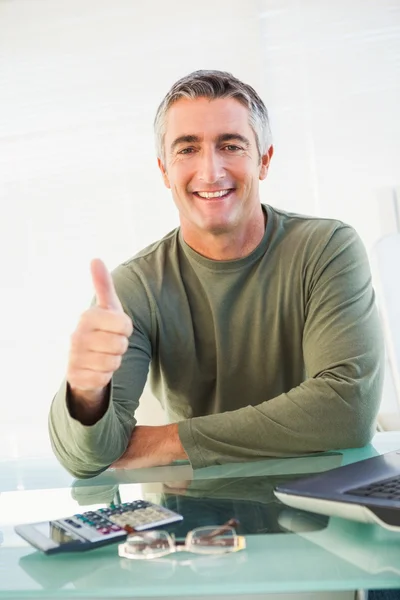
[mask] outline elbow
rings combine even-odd
[[[99,475],[109,468],[110,464],[100,465],[99,464],[95,465],[87,460],[80,460],[76,457],[73,457],[66,452],[63,448],[58,448],[53,439],[51,439],[51,444],[54,455],[61,466],[72,476],[77,479],[87,479],[95,477]]]
[[[346,449],[363,447],[370,443],[376,431],[376,421],[381,398],[382,386],[381,375],[379,371],[370,377],[367,386],[365,381],[350,385],[346,382],[340,386],[331,386],[334,390],[336,395],[335,402],[335,409],[329,412],[329,418],[326,422],[326,439],[331,443],[331,449]]]
[[[374,428],[362,426],[362,424],[358,424],[354,427],[344,427],[340,429],[333,427],[331,423],[322,435],[322,442],[318,450],[323,452],[335,450],[344,450],[354,448],[360,448],[366,446],[371,440],[374,434]],[[321,434],[321,430],[319,430],[319,437]]]
[[[108,469],[110,465],[101,466],[97,465],[95,466],[98,468],[94,468],[86,462],[82,462],[72,461],[70,457],[68,459],[64,459],[58,452],[54,452],[58,461],[65,470],[76,479],[88,479],[93,478],[99,475]]]
[[[83,445],[72,443],[70,438],[64,439],[60,436],[58,430],[52,426],[51,420],[49,422],[49,433],[51,446],[54,454],[58,461],[65,470],[76,479],[88,479],[93,478],[101,474],[105,471],[122,455],[126,448],[129,440],[129,435],[120,436],[118,445],[111,454],[109,449],[112,444],[109,438],[103,436],[99,442],[95,444],[90,444],[87,442]]]
[[[376,412],[371,405],[367,409],[363,406],[359,411],[353,408],[344,411],[333,425],[332,421],[329,425],[329,433],[328,437],[331,443],[331,449],[341,449],[360,448],[365,446],[370,443],[376,431]]]
[[[373,427],[359,427],[345,433],[340,433],[335,441],[334,447],[337,449],[341,449],[360,448],[365,446],[371,441],[374,434]]]

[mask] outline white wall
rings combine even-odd
[[[69,336],[92,294],[88,263],[93,256],[102,256],[110,268],[177,225],[177,213],[158,173],[153,147],[152,122],[158,104],[174,80],[200,67],[229,70],[259,90],[270,110],[276,150],[268,180],[262,186],[262,200],[295,211],[340,218],[356,226],[370,251],[380,235],[378,194],[399,183],[400,163],[400,59],[400,6],[397,0],[218,0],[203,0],[197,6],[182,0],[135,2],[128,0],[18,0],[0,3],[0,187],[2,215],[0,222],[1,282],[0,363],[3,369],[0,422],[34,424],[38,428],[45,426],[48,408],[65,370]]]
[[[393,0],[261,0],[259,4],[263,58],[264,96],[272,117],[276,152],[269,182],[264,188],[265,198],[294,210],[325,216],[333,216],[355,225],[369,250],[380,236],[378,198],[382,191],[400,184],[400,1]]]

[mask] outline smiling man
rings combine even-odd
[[[83,314],[72,337],[66,378],[54,399],[50,410],[49,425],[53,448],[61,463],[77,477],[91,477],[109,467],[130,468],[165,464],[188,457],[194,468],[231,461],[255,460],[271,456],[285,456],[364,445],[371,439],[379,406],[383,373],[383,345],[365,249],[353,228],[339,221],[288,213],[260,203],[259,182],[266,178],[273,152],[267,110],[255,90],[224,71],[197,71],[175,83],[161,104],[154,120],[159,169],[179,211],[180,227],[118,267],[111,278],[101,261],[93,260],[91,267],[97,301]],[[163,426],[136,426],[135,411],[148,376],[152,390],[164,408],[170,424]]]
[[[235,259],[250,253],[262,239],[265,228],[264,218],[258,191],[258,182],[266,177],[273,149],[272,144],[261,157],[257,148],[256,134],[251,128],[248,109],[234,98],[220,98],[213,100],[203,97],[193,99],[181,98],[172,105],[168,112],[164,143],[163,158],[157,158],[166,186],[170,188],[179,212],[183,238],[189,246],[204,256],[217,260]]]

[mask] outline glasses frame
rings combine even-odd
[[[164,530],[151,530],[139,532],[132,532],[123,543],[118,545],[118,553],[120,557],[137,560],[160,558],[176,552],[187,552],[204,555],[221,555],[239,551],[246,548],[246,542],[245,537],[237,534],[236,529],[239,523],[236,519],[232,518],[223,525],[219,526],[209,526],[196,528],[188,532],[184,540],[176,540],[174,535]],[[130,553],[128,549],[130,536],[146,534],[146,533],[157,534],[162,534],[169,546],[160,552],[139,554]],[[209,546],[196,547],[192,542],[194,536],[202,532],[203,530],[208,532],[202,539],[211,539],[217,537],[226,532],[232,532],[232,545],[227,545],[221,544],[217,547]]]

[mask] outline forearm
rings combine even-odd
[[[137,426],[132,433],[130,441],[127,449],[124,454],[111,466],[115,468],[143,468],[155,466],[160,466],[169,464],[176,460],[187,459],[187,455],[182,445],[178,432],[178,424],[174,423],[169,425],[157,426]]]
[[[186,454],[181,443],[178,433],[178,423],[159,426],[142,426],[136,427],[131,436],[135,439],[135,446],[138,450],[138,454],[144,458],[148,457],[150,462],[161,465],[170,463],[176,460],[181,460],[187,458]]]
[[[92,477],[102,472],[126,450],[130,436],[135,424],[132,411],[130,417],[121,411],[121,407],[110,401],[106,411],[102,418],[92,425],[83,424],[70,414],[67,401],[66,381],[64,382],[54,399],[49,413],[49,431],[51,443],[55,454],[62,465],[74,476],[80,478]]]
[[[382,373],[380,361],[367,387],[328,377],[323,377],[307,380],[298,387],[256,406],[250,406],[234,411],[190,419],[179,424],[179,435],[193,468],[198,468],[220,463],[253,460],[276,456],[292,456],[341,448],[362,446],[369,442],[373,434],[375,418],[379,407]]]

